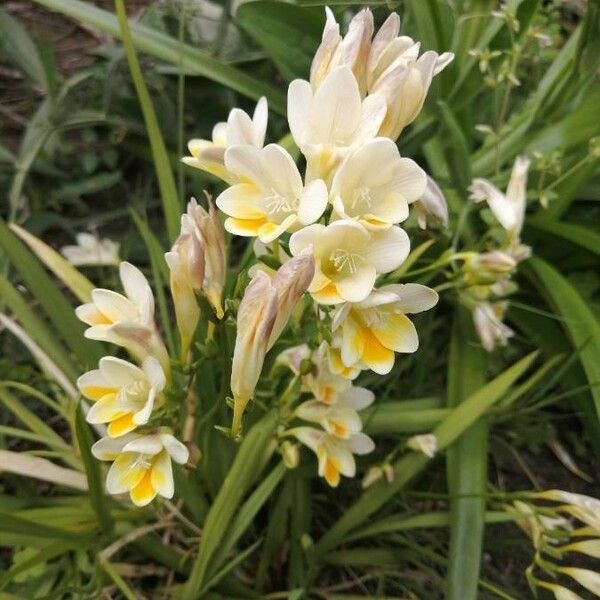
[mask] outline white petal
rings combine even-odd
[[[323,233],[325,229],[325,226],[321,224],[312,224],[292,234],[289,245],[292,255],[295,256],[299,255],[305,249],[315,245],[316,242]]]
[[[373,441],[370,437],[365,434],[361,433],[354,433],[346,442],[347,446],[353,454],[357,454],[361,455],[370,453],[375,449],[375,445]]]
[[[119,268],[120,278],[126,295],[138,308],[147,302],[147,293],[150,287],[146,278],[138,268],[131,264],[125,261],[120,264]]]
[[[347,302],[359,302],[367,297],[371,291],[376,281],[377,273],[375,266],[371,264],[363,264],[356,269],[356,271],[343,277],[338,277],[335,281],[336,288],[340,296]]]
[[[289,153],[282,147],[276,144],[270,144],[261,151],[261,159],[265,168],[269,170],[271,193],[274,191],[285,197],[298,198],[302,191],[302,180],[300,174],[296,165]]]
[[[408,236],[404,230],[398,227],[392,227],[385,231],[373,233],[372,240],[368,248],[368,258],[374,265],[378,273],[387,273],[392,271],[401,265],[407,257],[410,251],[410,242]]]
[[[139,437],[139,434],[130,433],[118,438],[104,437],[93,444],[91,451],[96,459],[106,461],[113,461],[123,451],[123,447],[128,443]]]
[[[103,357],[99,363],[100,371],[107,380],[120,387],[134,382],[140,380],[145,381],[146,377],[143,371],[135,365],[127,361],[113,357]]]
[[[139,316],[139,312],[136,306],[126,297],[116,292],[109,290],[97,288],[92,291],[92,298],[94,303],[98,309],[110,322],[114,322],[124,320],[136,320]]]
[[[171,459],[168,453],[163,451],[158,456],[154,461],[151,474],[151,480],[152,486],[160,496],[169,499],[173,497],[174,493],[174,483]]]
[[[268,103],[266,97],[262,96],[258,101],[252,119],[254,127],[254,144],[261,149],[264,144],[265,137],[268,121]]]
[[[162,391],[166,384],[166,380],[164,372],[158,360],[154,357],[150,356],[143,361],[142,368],[151,386],[158,391]]]
[[[171,458],[176,462],[180,464],[185,464],[189,458],[189,452],[186,446],[172,435],[164,432],[160,437],[162,444]]]
[[[363,387],[357,386],[353,386],[340,393],[338,397],[338,402],[346,405],[358,411],[362,410],[372,404],[375,398],[373,392]]]
[[[311,86],[308,81],[298,79],[291,82],[288,89],[287,108],[288,120],[291,133],[297,145],[302,148],[303,145],[307,138],[310,112],[313,98],[313,94]]]
[[[163,448],[159,435],[153,434],[141,436],[136,439],[131,441],[124,446],[123,451],[128,452],[146,454],[153,456],[159,453]]]
[[[320,179],[315,179],[305,187],[300,197],[298,215],[299,219],[305,226],[313,223],[321,217],[327,206],[328,198],[328,192],[324,181]]]
[[[437,304],[439,297],[436,291],[424,285],[423,284],[394,284],[381,287],[378,291],[383,293],[388,292],[393,293],[396,297],[394,309],[400,312],[407,314],[412,314],[422,312],[430,309]]]

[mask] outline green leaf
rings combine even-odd
[[[99,350],[100,345],[85,339],[83,335],[84,325],[77,319],[73,308],[59,289],[43,269],[35,257],[7,226],[4,221],[0,220],[0,246],[6,254],[9,260],[18,272],[31,294],[35,297],[50,319],[59,334],[77,357],[88,366],[98,361],[101,355]]]
[[[461,435],[456,442],[449,447],[446,455],[448,487],[450,499],[450,542],[446,583],[448,600],[476,600],[477,596],[484,529],[485,501],[487,484],[488,422],[484,419],[480,419]],[[485,352],[477,341],[470,313],[463,307],[458,305],[453,325],[448,366],[448,381],[447,404],[449,408],[458,406],[481,386],[485,383],[486,361]]]
[[[320,42],[324,19],[321,11],[283,2],[258,0],[241,4],[236,13],[236,22],[261,46],[275,63],[288,82],[297,77],[306,78],[309,71],[313,55]]]
[[[166,223],[169,240],[174,241],[179,232],[180,217],[182,212],[174,177],[169,163],[169,159],[150,95],[146,86],[136,52],[127,17],[123,0],[115,0],[115,4],[124,48],[131,74],[142,111],[149,139],[163,206],[163,211]]]
[[[533,276],[534,281],[550,304],[562,318],[561,323],[578,353],[584,371],[585,371],[595,405],[597,418],[600,419],[600,359],[600,323],[585,301],[574,287],[553,267],[538,257],[532,257],[526,264],[529,271]]]
[[[46,77],[44,67],[37,48],[32,40],[17,20],[4,10],[0,8],[0,46],[17,67],[21,69],[34,83],[44,88],[46,87]]]
[[[133,40],[137,49],[185,70],[187,75],[200,75],[234,90],[250,98],[257,99],[265,95],[269,101],[270,109],[282,115],[286,115],[286,99],[282,92],[236,68],[221,62],[205,52],[185,44],[181,45],[177,39],[138,23],[132,23],[130,27]],[[33,0],[38,4],[57,11],[110,35],[119,38],[121,34],[118,20],[113,14],[80,0]]]
[[[527,219],[527,227],[531,227],[551,234],[557,237],[562,238],[600,256],[600,233],[595,229],[576,224],[548,219],[543,217],[537,218],[531,218]]]
[[[444,101],[438,101],[438,108],[439,106],[443,125],[448,135],[448,144],[446,150],[446,158],[448,165],[448,170],[457,190],[466,190],[471,181],[470,156],[469,146],[462,129],[449,106]]]
[[[86,421],[80,403],[77,407],[75,417],[75,431],[79,448],[87,477],[88,483],[90,501],[104,532],[108,532],[112,530],[113,522],[108,506],[104,490],[102,475],[99,463],[95,457],[91,454],[91,447],[94,442],[90,429]]]
[[[209,566],[225,537],[230,525],[231,520],[247,490],[258,475],[263,462],[267,445],[273,434],[276,422],[276,413],[273,411],[264,416],[261,420],[252,427],[240,445],[233,463],[206,518],[197,556],[194,562],[191,573],[182,596],[183,600],[192,600],[197,598],[207,579]]]

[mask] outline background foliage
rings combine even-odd
[[[0,368],[0,588],[7,598],[128,597],[298,597],[349,598],[356,596],[427,598],[521,598],[530,596],[523,571],[532,558],[530,544],[501,507],[514,491],[555,487],[599,496],[600,420],[600,141],[600,3],[509,0],[503,8],[489,0],[411,0],[371,6],[379,22],[393,9],[401,14],[403,30],[429,49],[455,52],[455,62],[435,80],[421,117],[400,137],[400,153],[414,158],[440,183],[450,204],[451,224],[442,235],[413,231],[413,247],[423,249],[400,279],[439,285],[445,281],[443,271],[422,271],[456,244],[476,244],[485,227],[468,202],[466,188],[473,177],[487,177],[503,190],[516,154],[532,156],[529,208],[523,238],[535,254],[522,268],[507,320],[518,333],[508,346],[487,356],[470,334],[470,322],[450,292],[432,313],[419,317],[420,351],[402,358],[385,382],[366,374],[359,382],[375,391],[378,401],[365,420],[367,432],[378,439],[378,451],[359,466],[393,463],[395,479],[362,490],[358,478],[330,491],[314,478],[314,466],[305,460],[297,470],[285,471],[278,456],[265,460],[274,424],[267,402],[278,390],[264,389],[249,418],[253,423],[240,447],[212,427],[227,422],[227,359],[206,348],[198,405],[200,462],[196,471],[177,471],[178,498],[140,511],[103,496],[101,470],[88,451],[94,436],[79,412],[73,381],[99,358],[98,346],[85,340],[72,310],[75,289],[90,294],[87,278],[70,287],[57,280],[5,224],[14,221],[57,249],[81,230],[92,229],[121,242],[121,256],[146,267],[158,291],[164,324],[168,322],[162,254],[174,237],[186,198],[220,190],[218,182],[179,163],[187,138],[205,137],[233,105],[248,109],[264,94],[270,105],[269,138],[286,140],[285,91],[290,79],[306,76],[325,19],[321,2],[284,3],[262,0],[236,5],[195,0],[127,3],[132,44],[122,49],[123,25],[111,3],[74,0],[7,2],[0,10],[0,313],[11,315],[54,366],[49,367],[2,322]],[[404,450],[408,435],[436,430],[443,450],[433,461]],[[84,273],[97,286],[116,287],[115,269],[94,267]],[[330,3],[342,20],[359,6],[337,1]],[[233,267],[244,263],[244,244],[232,240]],[[13,453],[53,462],[32,462],[28,478]],[[231,345],[236,324],[228,322],[222,333]],[[129,67],[135,46],[140,63],[139,73]]]

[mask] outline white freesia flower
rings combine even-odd
[[[483,346],[486,351],[491,352],[497,343],[501,345],[506,345],[509,338],[514,335],[514,331],[502,322],[507,306],[507,302],[480,302],[474,308],[473,315],[474,325]]]
[[[356,410],[349,406],[344,404],[327,404],[314,400],[309,400],[299,405],[295,412],[296,416],[306,421],[316,423],[321,425],[325,431],[334,436],[343,439],[347,439],[351,435],[362,431],[362,422]]]
[[[99,362],[99,368],[86,373],[78,378],[77,385],[82,395],[94,402],[86,417],[88,422],[93,424],[108,423],[108,435],[113,438],[121,436],[148,422],[156,402],[158,394],[164,389],[166,382],[164,373],[158,361],[153,357],[146,358],[140,368],[126,361],[112,357],[104,357]]]
[[[405,231],[395,226],[385,230],[371,232],[356,222],[344,219],[336,221],[327,226],[319,224],[309,226],[293,234],[290,240],[290,248],[292,255],[296,256],[308,249],[312,250],[316,263],[315,276],[309,290],[316,301],[325,304],[334,304],[346,301],[353,302],[360,302],[368,296],[372,289],[378,274],[392,272],[407,258],[411,244]]]
[[[321,216],[327,205],[327,189],[323,181],[315,180],[304,187],[298,169],[288,152],[283,148],[275,144],[271,144],[262,149],[258,149],[251,146],[237,146],[229,149],[225,154],[225,166],[239,178],[240,182],[226,189],[216,200],[217,206],[230,217],[225,222],[225,228],[231,233],[243,236],[258,236],[262,242],[269,243],[285,232],[313,223]]]
[[[200,139],[193,139],[187,144],[191,156],[181,158],[184,163],[210,173],[231,184],[237,182],[237,176],[228,171],[224,161],[224,155],[227,148],[238,145],[248,145],[258,148],[263,148],[268,118],[268,109],[267,100],[263,97],[258,102],[252,118],[245,112],[238,108],[234,108],[229,114],[227,122],[220,122],[213,128],[212,141]]]
[[[486,201],[490,209],[503,228],[513,237],[518,239],[522,228],[526,207],[527,175],[531,160],[525,156],[518,156],[515,161],[505,195],[499,189],[486,179],[478,178],[474,179],[469,189],[472,199],[476,202]]]
[[[358,83],[349,67],[339,67],[328,74],[315,92],[308,81],[297,79],[291,83],[288,90],[288,117],[290,130],[295,141],[307,160],[307,181],[320,178],[328,182],[334,170],[345,156],[354,148],[368,140],[375,137],[384,118],[386,109],[385,100],[378,95],[370,96],[362,100]]]
[[[205,262],[205,247],[194,222],[188,214],[182,214],[181,219],[181,230],[170,251],[165,254],[165,259],[170,271],[170,287],[174,305],[177,324],[181,341],[181,361],[186,361],[199,319],[200,311],[195,293],[201,290],[204,282]]]
[[[366,91],[366,80],[367,66],[372,37],[374,29],[373,16],[369,8],[363,9],[356,14],[350,23],[347,34],[342,38],[339,26],[331,9],[326,7],[326,21],[322,36],[322,41],[316,52],[311,65],[310,74],[310,82],[315,91],[326,76],[338,66],[346,66],[350,68],[358,81],[363,96]]]
[[[119,244],[107,238],[100,238],[95,235],[88,233],[80,233],[76,235],[76,245],[69,245],[65,246],[60,250],[63,255],[72,265],[77,266],[105,265],[109,266],[118,265],[120,261],[119,256]]]
[[[362,433],[353,433],[346,439],[341,439],[324,431],[309,427],[297,427],[288,432],[309,448],[316,454],[318,461],[318,470],[319,476],[324,477],[331,487],[337,487],[341,475],[348,477],[354,477],[356,473],[354,454],[360,455],[370,453],[375,447],[371,438]]]
[[[418,349],[418,337],[414,325],[406,315],[428,310],[437,304],[438,295],[434,290],[419,284],[394,284],[373,290],[369,296],[361,302],[345,304],[339,308],[334,316],[333,328],[335,333],[334,344],[341,349],[341,360],[347,365],[361,364],[380,374],[389,373],[393,366],[396,352],[411,353]]]
[[[150,355],[154,355],[159,361],[165,372],[169,373],[169,358],[159,333],[154,322],[154,296],[146,278],[141,271],[128,262],[121,262],[119,272],[125,295],[110,290],[98,288],[92,291],[92,302],[81,305],[75,311],[78,318],[89,326],[83,335],[90,339],[109,342],[124,347],[139,360],[143,360]]]
[[[420,199],[415,202],[414,207],[416,212],[418,225],[423,230],[427,228],[428,222],[431,218],[440,222],[444,227],[448,227],[449,219],[448,205],[445,197],[442,191],[435,181],[429,176],[427,176],[427,184],[424,192]]]
[[[384,229],[405,220],[409,213],[409,204],[419,199],[424,194],[426,183],[426,174],[412,159],[401,158],[396,144],[387,138],[377,138],[367,142],[349,155],[337,171],[332,181],[331,196],[335,215],[356,220],[369,229]]]
[[[232,427],[232,435],[238,435],[244,410],[252,397],[261,373],[266,353],[273,345],[285,327],[298,301],[308,287],[314,272],[314,258],[305,254],[290,260],[281,267],[272,278],[261,271],[257,272],[247,287],[239,307],[237,318],[237,333],[232,364],[231,385],[234,401],[234,411]]]
[[[146,506],[158,495],[168,499],[172,498],[174,493],[174,485],[171,460],[183,465],[188,461],[189,455],[188,449],[172,435],[166,431],[145,435],[131,433],[116,439],[104,437],[92,446],[92,454],[101,461],[113,461],[107,476],[106,489],[111,494],[120,494],[129,492],[132,502],[138,506]]]

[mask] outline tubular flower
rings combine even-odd
[[[231,388],[234,400],[234,411],[232,427],[232,435],[238,435],[241,425],[241,419],[248,402],[253,396],[263,365],[266,353],[273,345],[285,327],[296,304],[307,288],[313,276],[314,270],[314,261],[311,256],[302,255],[287,262],[278,270],[272,279],[262,271],[257,272],[247,287],[239,307],[237,318],[238,327],[233,358],[231,378]]]
[[[506,193],[504,194],[488,180],[480,178],[474,179],[469,189],[472,199],[476,202],[486,201],[497,220],[513,239],[518,240],[522,228],[526,207],[527,176],[530,160],[524,156],[518,156],[514,164]]]
[[[391,272],[405,260],[409,253],[410,243],[406,232],[398,227],[391,227],[385,230],[371,232],[358,223],[350,220],[338,220],[327,226],[319,224],[311,225],[292,235],[290,241],[291,254],[295,256],[311,247],[316,261],[315,275],[309,290],[317,302],[324,304],[335,304],[343,302],[360,302],[368,296],[372,289],[378,274]]]
[[[362,302],[345,304],[336,311],[333,324],[335,333],[334,344],[340,348],[342,361],[347,365],[362,364],[379,374],[388,374],[394,365],[394,352],[412,353],[418,349],[418,337],[415,327],[406,315],[420,312],[431,309],[438,302],[438,294],[433,290],[420,284],[394,284],[375,290]]]
[[[126,361],[112,357],[104,357],[99,362],[99,368],[86,373],[78,378],[77,385],[83,395],[94,402],[86,417],[89,424],[108,423],[108,435],[112,438],[119,437],[130,432],[138,426],[147,423],[151,415],[159,393],[164,389],[166,382],[165,376],[159,362],[153,357],[146,358],[140,368]]]
[[[61,248],[61,252],[68,262],[75,266],[102,265],[106,265],[111,266],[119,264],[119,244],[107,238],[101,239],[95,235],[88,233],[80,233],[76,235],[76,245],[68,245]]]
[[[514,335],[514,331],[502,322],[507,306],[507,302],[480,302],[475,307],[473,313],[473,317],[475,328],[485,350],[491,353],[497,342],[501,345],[506,345],[509,338]]]
[[[319,178],[329,182],[334,170],[348,153],[360,144],[375,137],[384,118],[386,109],[385,100],[378,95],[370,96],[362,100],[358,84],[350,68],[341,66],[329,73],[315,92],[308,81],[297,79],[291,83],[288,90],[288,118],[291,134],[307,160],[307,181]]]
[[[414,207],[416,212],[418,225],[423,230],[427,228],[429,219],[432,218],[440,222],[443,227],[448,227],[449,219],[448,205],[445,197],[442,191],[435,181],[429,176],[427,176],[427,182],[425,190],[420,199],[415,202]]]
[[[198,204],[193,197],[187,205],[187,213],[197,227],[204,245],[204,279],[202,285],[202,290],[215,310],[218,319],[223,318],[222,298],[226,275],[227,262],[226,245],[224,231],[218,213],[209,197],[208,200],[208,211]]]
[[[139,506],[146,506],[158,495],[168,499],[173,497],[174,485],[171,460],[183,465],[188,461],[189,453],[186,447],[168,432],[158,432],[149,435],[129,434],[117,439],[103,438],[92,446],[92,452],[98,460],[113,461],[108,473],[106,484],[107,491],[112,494],[119,494],[128,492],[133,503]]]
[[[200,169],[218,177],[230,184],[234,183],[238,180],[234,174],[228,171],[224,161],[224,155],[227,148],[238,145],[248,145],[258,148],[263,148],[268,118],[268,107],[266,98],[262,97],[257,103],[252,120],[246,112],[238,108],[234,108],[229,114],[227,122],[217,123],[212,132],[212,141],[201,139],[193,139],[187,144],[191,156],[183,157],[182,161],[186,164]]]
[[[193,221],[188,214],[183,214],[181,218],[181,230],[170,251],[165,254],[165,258],[170,270],[170,287],[175,309],[176,319],[181,340],[181,361],[186,361],[199,319],[200,312],[195,293],[200,291],[203,285],[205,269],[205,248]]]
[[[361,455],[370,453],[375,447],[373,441],[366,435],[362,433],[353,433],[346,439],[341,439],[324,431],[309,427],[297,427],[288,432],[309,448],[316,454],[318,461],[318,470],[319,476],[324,477],[331,487],[337,487],[341,475],[348,477],[354,477],[356,473],[356,465],[353,454]]]
[[[76,310],[77,317],[89,326],[84,335],[90,339],[109,342],[124,347],[137,359],[143,360],[148,356],[155,356],[168,375],[170,367],[168,355],[154,321],[154,297],[147,280],[140,270],[128,262],[121,262],[119,272],[125,295],[110,290],[98,288],[92,291],[92,302],[81,305]]]
[[[400,60],[386,69],[373,85],[371,93],[385,98],[387,109],[386,115],[378,133],[395,141],[400,135],[405,127],[413,122],[421,111],[434,76],[440,73],[453,59],[453,54],[447,53],[440,55],[432,51],[427,51],[416,60]]]
[[[340,217],[356,220],[368,229],[385,229],[406,219],[409,213],[409,204],[419,199],[425,191],[426,177],[422,169],[411,159],[401,158],[397,146],[388,138],[377,138],[367,142],[347,157],[334,176],[331,191],[331,196],[335,213]]]
[[[371,39],[374,29],[373,15],[368,8],[359,11],[354,17],[350,23],[347,34],[342,38],[339,26],[330,8],[326,7],[326,22],[322,36],[322,41],[313,58],[310,71],[310,82],[315,91],[326,76],[338,66],[346,66],[351,69],[358,83],[362,94],[366,94],[366,76],[367,62],[371,45]]]
[[[250,146],[237,146],[229,149],[225,154],[225,163],[229,171],[238,176],[240,182],[226,189],[216,200],[217,206],[230,217],[225,222],[225,228],[231,233],[243,236],[258,236],[263,243],[270,243],[283,233],[314,222],[321,216],[327,205],[327,190],[324,182],[316,179],[304,187],[297,167],[288,152],[277,144],[271,144],[260,150]]]

